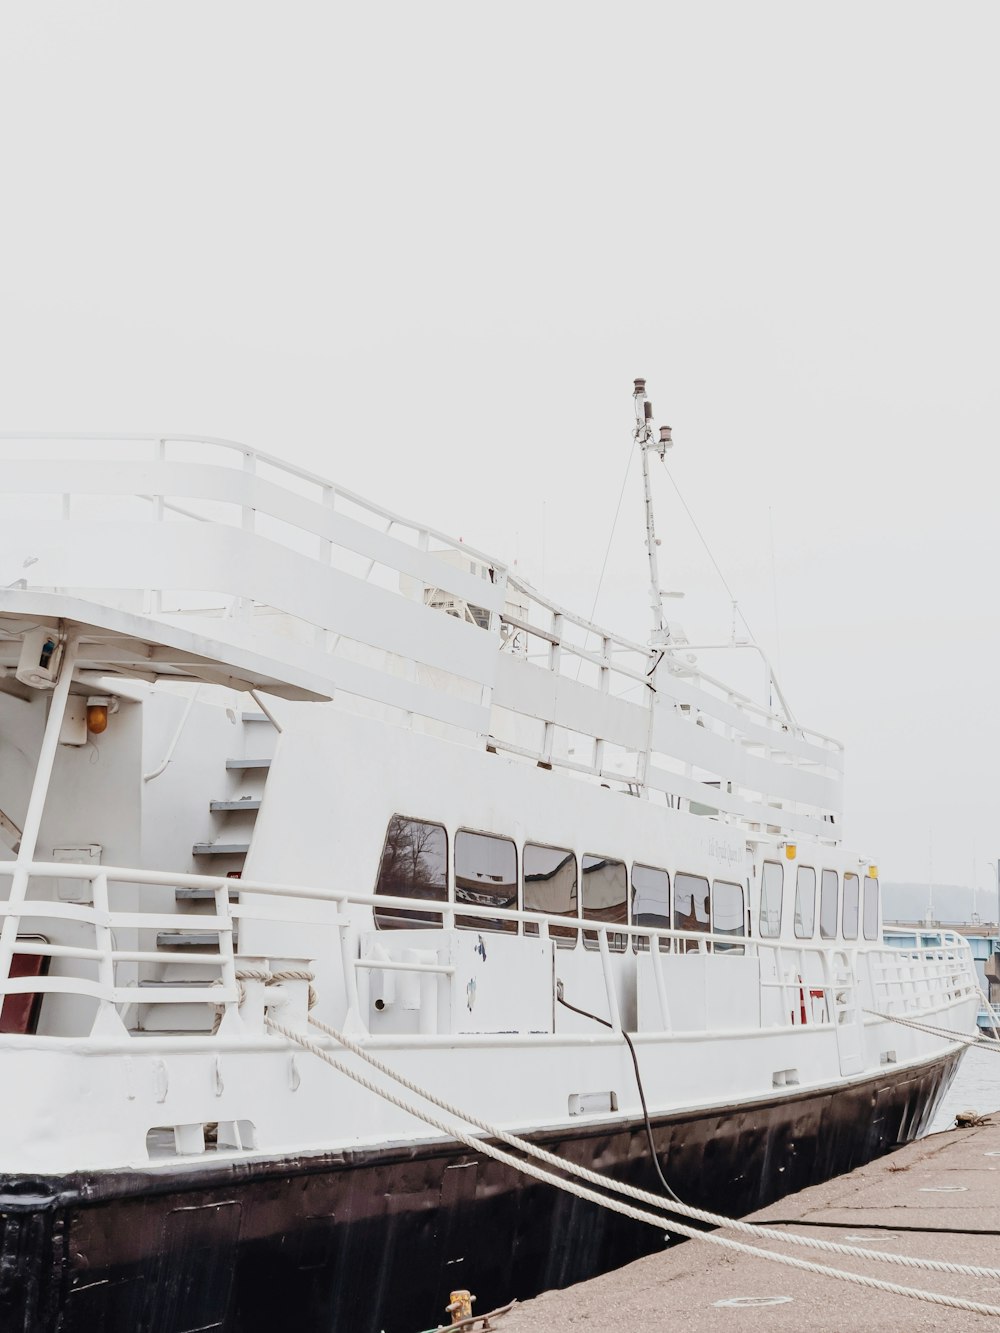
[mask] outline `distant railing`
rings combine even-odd
[[[239,880],[240,895],[252,895],[254,902],[230,901],[233,879],[125,868],[37,862],[27,867],[30,888],[68,878],[91,884],[93,905],[31,897],[14,906],[0,899],[0,918],[14,917],[16,934],[22,923],[30,923],[32,938],[18,938],[14,951],[85,966],[96,975],[48,975],[0,978],[0,996],[62,994],[98,1002],[93,1032],[127,1034],[117,1010],[127,1005],[210,1004],[229,1012],[240,1007],[241,997],[233,935],[239,920],[337,925],[348,1008],[362,1024],[357,970],[380,965],[358,957],[358,915],[349,909],[414,909],[437,916],[445,930],[456,929],[456,918],[482,920],[486,931],[497,921],[495,906],[431,901]],[[616,973],[621,967],[620,939],[628,940],[644,966],[651,966],[662,1022],[657,1031],[672,1032],[664,962],[672,957],[709,954],[755,957],[761,960],[760,994],[777,998],[760,1016],[760,1026],[795,1027],[843,1022],[841,992],[857,981],[836,970],[848,957],[864,958],[877,993],[876,1007],[895,1014],[934,1008],[976,993],[976,979],[968,946],[960,936],[949,936],[939,949],[892,951],[878,942],[866,945],[796,943],[585,919],[577,925],[596,937],[606,1000],[613,1027],[621,1030]],[[111,909],[109,885],[210,889],[214,908],[212,915],[141,909]],[[218,947],[195,951],[121,946],[117,937],[126,932],[186,929],[215,933]],[[125,984],[117,977],[121,965],[180,963],[205,969],[205,984],[144,986],[138,978]],[[37,935],[44,921],[80,923],[94,929],[94,945],[51,942]],[[542,942],[568,923],[563,915],[510,909],[504,918],[535,929]],[[310,910],[310,903],[334,907],[335,920]],[[0,864],[0,877],[14,875],[13,863]],[[407,964],[398,970],[429,970],[420,964]],[[811,1001],[822,996],[821,1015]],[[433,945],[434,932],[426,931],[428,947]],[[443,974],[449,969],[434,965],[430,970]],[[311,962],[316,954],[296,955]],[[385,931],[389,944],[395,932]]]

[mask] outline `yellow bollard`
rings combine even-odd
[[[452,1316],[452,1323],[456,1324],[472,1317],[472,1304],[477,1298],[467,1290],[458,1290],[450,1293],[450,1302],[446,1309]]]

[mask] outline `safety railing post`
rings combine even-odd
[[[348,1032],[355,1031],[367,1031],[367,1025],[361,1013],[357,974],[358,960],[356,946],[356,934],[346,900],[342,898],[337,902],[337,925],[340,937],[341,955],[347,1006],[347,1011],[344,1021],[344,1030]]]
[[[653,960],[653,969],[658,1003],[661,1015],[662,1029],[665,1033],[672,1033],[672,1021],[663,971],[662,958],[661,937],[657,935],[649,938],[650,953]],[[673,943],[668,940],[668,952]]]
[[[155,523],[162,524],[164,520],[165,508],[165,497],[162,490],[156,489],[152,495],[153,509],[153,519]],[[160,475],[166,460],[166,440],[161,438],[155,442],[154,455],[158,484],[162,485]],[[163,608],[163,589],[150,589],[148,595],[149,613],[155,615],[161,613]]]
[[[611,963],[608,939],[607,928],[601,924],[598,933],[599,950],[610,1018],[613,1030],[621,1033],[622,1027],[618,1000]]]
[[[29,877],[29,866],[34,859],[38,835],[58,745],[58,738],[61,730],[77,657],[77,638],[71,633],[64,643],[61,667],[49,708],[9,893],[8,912],[0,929],[0,992],[8,981],[20,920],[20,911],[26,899]]]
[[[245,502],[241,506],[241,526],[244,533],[253,534],[256,529],[256,509]],[[249,619],[252,614],[253,602],[252,598],[244,596],[238,596],[236,600],[236,615],[238,619]],[[251,450],[243,450],[243,472],[250,477],[256,476],[256,456]]]

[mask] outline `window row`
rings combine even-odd
[[[860,914],[862,918],[864,939],[873,942],[879,938],[879,886],[876,878],[866,874],[864,881],[863,912],[859,875],[853,872],[844,872],[842,897],[839,872],[823,868],[819,884],[819,930],[821,939],[830,940],[838,938],[838,924],[844,940],[858,940]],[[797,867],[794,909],[794,933],[797,938],[810,939],[814,937],[816,925],[817,871],[812,867],[801,865]],[[761,934],[777,936],[780,932],[781,878],[782,866],[778,863],[764,862],[761,898]]]
[[[680,872],[674,876],[672,905],[670,876],[666,870],[636,863],[632,867],[630,887],[626,862],[588,853],[579,860],[570,849],[531,843],[524,844],[519,878],[517,849],[512,839],[460,829],[454,836],[455,901],[503,912],[518,909],[611,924],[628,924],[743,937],[748,927],[743,885]],[[448,838],[444,826],[397,816],[390,820],[376,886],[376,894],[443,902],[448,899]],[[440,924],[439,914],[410,908],[378,907],[375,922],[382,929]],[[456,915],[459,927],[517,931],[516,920]],[[549,931],[558,941],[572,943],[579,937],[577,927],[554,925]],[[597,947],[597,932],[583,930],[584,945]],[[625,936],[611,936],[612,948],[625,949]],[[525,933],[538,934],[538,925],[526,922]]]
[[[672,900],[670,878],[666,870],[634,863],[629,886],[626,862],[589,853],[580,860],[568,849],[533,843],[524,844],[519,878],[517,849],[512,839],[460,829],[454,836],[455,900],[504,912],[519,908],[577,919],[675,929],[688,932],[740,935],[749,934],[743,885],[682,872],[675,873]],[[865,876],[863,894],[858,873],[837,871],[802,865],[796,867],[793,932],[798,939],[814,939],[818,920],[820,939],[857,940],[861,921],[865,941],[879,938],[879,888],[877,878]],[[375,893],[444,903],[448,897],[448,835],[442,825],[393,815],[388,828]],[[762,938],[781,937],[785,865],[777,861],[763,862],[758,929]],[[381,928],[439,924],[439,915],[412,909],[380,908],[375,919]],[[458,926],[516,931],[516,921],[458,915]],[[576,940],[575,927],[552,927],[555,937]],[[596,944],[596,933],[584,932],[585,943]],[[537,927],[528,923],[526,933],[537,933]]]

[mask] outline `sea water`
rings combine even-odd
[[[985,1048],[968,1050],[963,1058],[953,1084],[943,1100],[929,1128],[929,1133],[953,1128],[956,1113],[968,1110],[986,1114],[1000,1109],[1000,1052]]]

